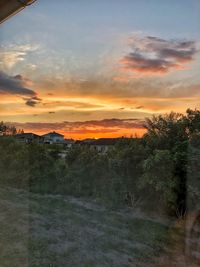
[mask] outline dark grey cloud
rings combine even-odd
[[[190,62],[194,59],[194,55],[197,53],[196,44],[194,41],[167,40],[152,36],[142,37],[136,36],[129,39],[131,40],[129,42],[131,48],[131,52],[124,56],[120,61],[128,71],[143,73],[150,73],[154,74],[158,73],[163,74],[168,73],[172,69],[182,69],[186,63]]]
[[[33,107],[40,102],[41,102],[41,99],[37,97],[37,93],[33,90],[26,87],[25,84],[27,80],[28,79],[24,79],[22,75],[10,76],[5,73],[1,71],[0,72],[0,94],[8,94],[21,96],[25,100],[25,104]]]
[[[30,89],[25,87],[23,84],[23,80],[21,75],[11,76],[10,76],[5,73],[1,71],[0,72],[0,93],[3,94],[10,94],[26,96],[36,96],[36,92]]]
[[[26,102],[26,105],[33,107],[34,107],[41,101],[34,98],[29,98],[31,99],[26,100],[25,104]]]
[[[26,105],[33,107],[35,107],[35,105],[36,105],[42,101],[39,97],[35,96],[33,97],[32,97],[28,99],[26,99],[26,103],[25,101]]]
[[[127,69],[130,70],[143,73],[164,73],[168,72],[171,67],[175,67],[179,65],[161,58],[157,58],[151,59],[152,58],[147,58],[141,54],[137,53],[130,53],[129,55],[125,56],[123,60],[122,61]]]
[[[190,48],[189,50],[181,49],[181,50],[169,48],[164,48],[159,51],[160,57],[168,58],[166,59],[171,58],[177,60],[179,62],[187,62],[192,60],[194,55],[196,51],[194,48]]]

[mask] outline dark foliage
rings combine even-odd
[[[133,138],[121,140],[109,150],[107,154],[102,154],[89,147],[78,146],[70,149],[65,159],[59,157],[59,147],[40,145],[34,144],[26,145],[18,143],[14,138],[5,136],[0,138],[0,180],[1,184],[17,187],[40,193],[56,193],[80,196],[91,197],[108,205],[120,207],[126,206],[135,207],[146,207],[157,212],[161,209],[172,215],[183,216],[186,212],[188,207],[191,208],[199,205],[200,197],[200,111],[188,109],[184,115],[171,112],[171,114],[155,116],[151,119],[147,119],[145,125],[147,132],[143,138]],[[1,129],[8,131],[2,122]]]

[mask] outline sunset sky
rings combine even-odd
[[[91,137],[107,137],[128,136],[136,134],[140,136],[144,133],[143,124],[145,117],[172,111],[183,112],[188,108],[200,108],[200,0],[171,0],[165,1],[151,0],[39,0],[35,3],[1,25],[0,26],[0,120],[13,124],[18,128],[22,128],[27,132],[34,132],[40,134],[54,130],[64,134],[66,138],[72,138],[81,139]]]

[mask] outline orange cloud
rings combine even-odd
[[[55,130],[65,135],[66,138],[82,139],[90,137],[96,138],[105,137],[112,137],[129,136],[137,134],[139,136],[143,135],[145,131],[143,125],[144,121],[135,119],[105,119],[103,120],[80,121],[72,122],[66,121],[58,123],[16,123],[18,122],[12,123],[7,123],[13,125],[14,125],[18,128],[22,129],[23,128],[25,132],[34,132],[39,134],[43,134],[49,131]]]
[[[93,104],[102,105],[106,103],[112,103],[119,99],[128,98],[132,100],[136,98],[171,98],[182,97],[195,96],[200,94],[199,88],[200,84],[190,80],[186,82],[167,81],[167,80],[161,82],[158,78],[157,80],[149,78],[136,78],[132,80],[128,79],[131,76],[127,76],[127,80],[123,76],[116,76],[116,80],[100,79],[96,78],[81,82],[82,81],[69,81],[52,79],[51,86],[46,85],[42,82],[36,81],[35,90],[40,90],[40,94],[41,98],[44,98],[44,103],[54,101],[60,101],[64,103],[64,101],[81,102],[85,102]],[[123,77],[126,82],[125,84],[123,81]],[[181,64],[178,68],[183,67]]]

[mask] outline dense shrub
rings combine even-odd
[[[110,205],[121,206],[127,205],[133,207],[140,205],[146,205],[150,208],[157,210],[159,205],[164,207],[170,214],[183,215],[186,211],[186,203],[198,205],[200,197],[200,111],[188,109],[185,115],[174,113],[163,115],[155,116],[151,119],[147,119],[145,125],[147,132],[143,138],[137,138],[123,139],[119,142],[106,154],[100,154],[90,147],[84,146],[75,147],[70,150],[65,159],[59,158],[59,147],[40,145],[33,144],[29,145],[24,145],[16,142],[14,138],[9,136],[0,138],[0,184],[23,188],[27,188],[32,191],[40,193],[58,193],[79,196],[91,197]]]

